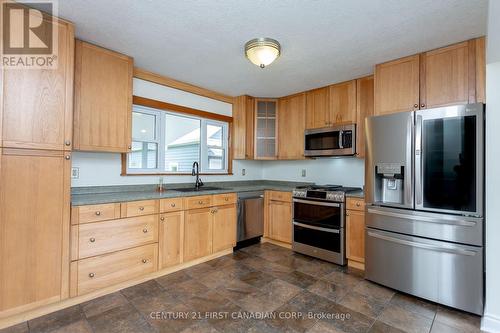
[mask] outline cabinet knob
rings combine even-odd
[[[147,233],[148,231],[147,227],[146,229],[145,227],[143,230],[143,233]]]
[[[171,207],[175,207],[177,205],[175,203],[171,203]]]
[[[224,200],[226,201],[229,201],[229,198],[227,197],[226,196]]]
[[[93,237],[88,240],[92,243],[96,242],[95,241],[95,237],[94,239]]]
[[[90,273],[87,275],[91,278],[94,278],[95,274],[94,273]]]
[[[351,215],[347,212],[346,211],[346,216],[350,216]]]
[[[358,201],[356,204],[357,207],[360,207],[361,205]]]
[[[71,145],[71,141],[69,140],[67,140],[63,143],[67,146],[70,146]]]
[[[143,211],[144,209],[143,205],[142,207],[141,205],[139,208],[140,211]]]
[[[414,108],[418,108],[418,104],[414,104]]]
[[[142,263],[144,263],[144,264],[148,262],[148,260],[146,259],[142,259]]]
[[[161,217],[160,220],[163,221],[166,219],[163,217]]]
[[[204,202],[200,200],[199,202],[198,200],[198,204],[202,205],[203,203]]]
[[[71,158],[71,156],[70,155],[66,155],[65,158],[66,160],[70,160]]]
[[[130,150],[132,148],[131,144],[130,146],[129,144],[127,148]]]
[[[425,106],[425,104],[421,104],[421,108],[424,108]]]
[[[95,215],[100,216],[101,214],[101,212],[100,211],[96,211],[95,214]]]

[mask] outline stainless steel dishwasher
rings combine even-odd
[[[251,192],[242,192],[238,193],[238,214],[237,235],[238,247],[244,247],[246,243],[254,240],[258,241],[259,237],[263,236],[264,222],[264,191],[253,191]]]

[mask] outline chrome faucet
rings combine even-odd
[[[195,188],[198,189],[202,186],[204,185],[201,179],[200,177],[199,179],[199,166],[198,162],[195,161],[193,164],[192,169],[192,176],[196,176]]]

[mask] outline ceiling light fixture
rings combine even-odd
[[[249,41],[245,44],[245,54],[248,59],[254,64],[262,68],[270,64],[276,60],[280,56],[281,52],[281,47],[278,41],[270,38],[256,38]]]

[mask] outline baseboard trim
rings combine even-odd
[[[288,249],[292,249],[292,245],[288,243],[283,242],[271,239],[266,237],[262,237],[261,239],[261,243],[269,243],[283,247]]]
[[[481,330],[487,332],[492,333],[496,333],[500,332],[500,317],[490,314],[484,314],[484,315],[481,321]]]
[[[7,317],[0,318],[0,329],[6,328],[50,313],[94,299],[132,286],[141,283],[196,265],[229,254],[233,252],[232,248],[230,249],[224,250],[202,258],[197,259],[171,267],[166,268],[135,279],[130,280],[83,295],[70,298],[58,302],[43,306]]]

